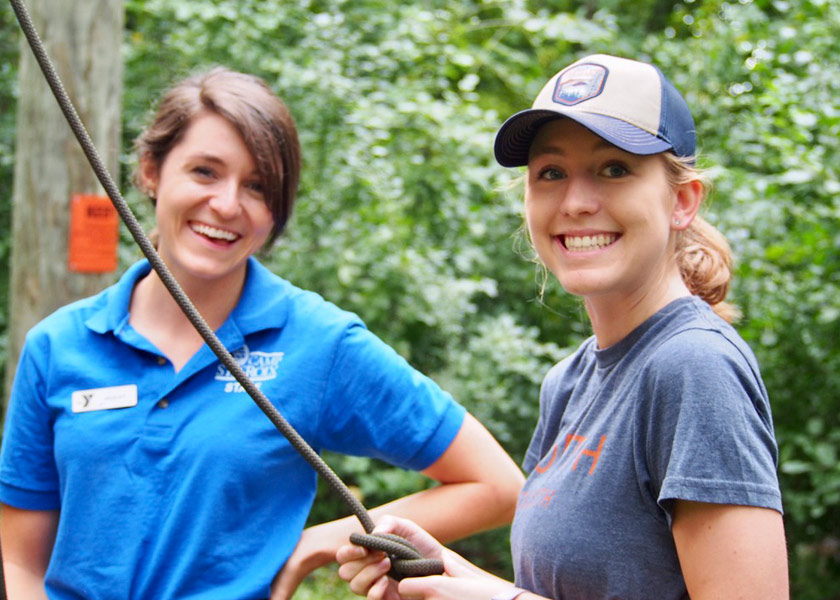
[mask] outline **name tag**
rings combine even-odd
[[[72,393],[72,412],[77,413],[131,407],[137,405],[137,385],[126,385],[76,391]]]

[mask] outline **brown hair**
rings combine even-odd
[[[707,302],[720,317],[731,323],[739,317],[739,311],[735,306],[725,301],[729,288],[733,267],[733,259],[730,246],[723,234],[698,214],[688,228],[678,233],[676,244],[676,258],[680,273],[686,285],[692,293]],[[680,158],[669,152],[664,152],[663,156],[669,181],[674,186],[698,179],[703,185],[705,194],[709,191],[710,184],[705,174],[695,168],[693,158]]]
[[[252,75],[236,72],[223,67],[216,67],[209,71],[186,78],[171,88],[162,99],[151,123],[136,139],[135,148],[139,158],[151,158],[159,169],[172,148],[178,143],[194,118],[203,111],[212,111],[229,121],[241,135],[255,161],[267,203],[272,213],[274,224],[269,240],[269,244],[282,232],[291,215],[296,195],[301,165],[301,153],[295,122],[287,107],[262,79]],[[134,176],[136,185],[145,193],[150,193],[143,187],[139,167]]]

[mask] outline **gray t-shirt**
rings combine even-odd
[[[674,300],[616,345],[599,351],[593,337],[549,372],[542,385],[540,418],[523,465],[530,474],[519,499],[511,539],[517,585],[550,598],[567,600],[638,599],[680,599],[688,597],[670,528],[675,499],[764,507],[783,510],[776,472],[777,454],[769,403],[754,355],[737,333],[697,297]]]

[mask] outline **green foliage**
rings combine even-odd
[[[318,570],[312,573],[303,583],[294,596],[294,600],[359,600],[360,597],[353,594],[345,583],[337,576],[337,566],[332,565]]]
[[[581,305],[549,282],[540,300],[541,275],[527,257],[514,174],[497,167],[492,161],[492,136],[504,117],[527,106],[549,75],[578,56],[599,51],[652,58],[684,93],[696,116],[703,163],[714,176],[716,193],[708,218],[726,233],[737,258],[733,297],[745,314],[738,328],[757,353],[772,401],[777,432],[794,598],[809,600],[835,597],[840,583],[840,485],[837,392],[840,387],[840,238],[837,234],[840,157],[840,5],[837,0],[683,0],[545,0],[388,1],[379,0],[126,0],[124,160],[124,189],[129,190],[130,146],[162,89],[191,71],[220,63],[263,76],[285,99],[298,120],[305,160],[299,203],[287,233],[265,258],[272,270],[362,316],[371,329],[446,387],[491,429],[517,461],[522,457],[536,419],[539,383],[546,369],[589,333]],[[10,10],[0,12],[0,234],[0,294],[7,278],[16,45]],[[360,458],[329,456],[328,461],[371,507],[429,484],[421,477]],[[457,547],[498,573],[510,574],[504,530]],[[321,489],[311,520],[322,521],[346,512],[329,490]],[[318,575],[298,595],[304,598],[343,597]],[[143,221],[150,224],[151,210],[136,192],[126,196]],[[137,253],[126,239],[120,260],[135,260]]]

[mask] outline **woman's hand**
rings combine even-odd
[[[351,591],[370,600],[411,600],[415,599],[434,600],[484,600],[507,588],[512,584],[483,571],[452,551],[445,548],[427,532],[411,521],[387,515],[381,519],[373,533],[388,533],[400,536],[413,545],[423,557],[441,559],[444,564],[445,576],[435,576],[407,578],[398,583],[386,575],[391,567],[390,560],[383,552],[371,551],[356,545],[345,545],[338,550],[336,558],[340,565],[339,576],[349,583]]]
[[[398,586],[399,597],[403,600],[486,600],[499,593],[511,587],[512,583],[502,582],[493,578],[478,578],[474,576],[467,578],[444,576],[403,579]]]
[[[358,545],[348,544],[337,550],[336,559],[340,563],[339,576],[349,583],[351,591],[358,595],[365,596],[370,600],[398,600],[397,582],[386,576],[392,565],[385,553],[380,551],[371,551]],[[412,521],[392,516],[384,516],[372,533],[387,533],[400,536],[410,543],[426,558],[440,558],[444,547],[428,533]]]
[[[364,596],[369,600],[400,600],[397,588],[397,582],[387,576],[391,566],[390,561],[384,552],[376,551],[370,551],[363,547],[350,544],[340,548],[336,554],[336,558],[340,565],[338,573],[341,578],[347,581],[352,592],[360,596]]]
[[[504,580],[482,570],[451,550],[444,548],[441,556],[444,563],[445,575],[404,579],[397,585],[398,597],[402,600],[485,600],[512,587],[512,583]],[[547,600],[540,596],[529,594],[522,595],[520,600]]]

